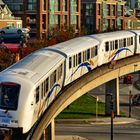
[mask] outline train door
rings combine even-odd
[[[39,117],[40,105],[40,86],[39,86],[35,89],[34,100],[35,103],[33,104],[35,104],[34,109],[34,117],[37,118]]]
[[[140,35],[138,34],[134,37],[136,38],[135,41],[136,39],[135,43],[136,41],[135,46],[135,53],[140,53]]]
[[[99,52],[99,56],[100,60],[98,61],[99,63],[97,64],[101,65],[108,62],[110,58],[109,53],[110,55],[110,52],[109,41],[108,41],[101,43],[101,44]]]

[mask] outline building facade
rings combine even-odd
[[[23,26],[26,27],[30,28],[30,33],[35,34],[37,34],[40,38],[42,35],[43,34],[47,34],[50,28],[66,26],[74,26],[75,30],[79,30],[80,28],[80,1],[82,0],[17,0],[4,0],[4,1],[9,7],[11,9],[15,16],[19,16],[22,18],[23,22]]]
[[[21,28],[22,26],[22,22],[21,18],[12,16],[12,13],[6,4],[4,4],[2,0],[0,0],[0,28],[3,28],[9,26],[7,27],[12,27]]]
[[[89,33],[104,32],[104,31],[119,30],[124,29],[124,8],[125,2],[122,0],[81,0],[81,20],[82,26],[88,27],[87,28],[87,32]]]

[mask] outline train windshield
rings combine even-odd
[[[0,109],[12,110],[16,110],[17,109],[18,101],[19,93],[20,89],[20,85],[15,83],[7,82],[3,82],[5,83],[0,83]]]

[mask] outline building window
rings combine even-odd
[[[123,4],[122,6],[121,4],[121,16],[125,15],[123,14],[124,8]]]
[[[101,11],[100,13],[101,8],[101,4],[98,4],[98,15],[101,15]]]
[[[28,0],[27,7],[28,10],[36,10],[36,9],[37,4],[36,6],[37,2],[36,0]]]
[[[102,29],[101,28],[101,19],[98,19],[98,30]]]
[[[115,19],[112,19],[112,28],[115,29],[116,23]]]
[[[67,0],[63,0],[62,6],[63,8],[62,7],[63,11],[67,11]]]
[[[116,6],[115,5],[111,6],[113,7],[112,10],[112,15],[115,16],[116,14]]]
[[[110,29],[110,19],[107,20],[108,24],[108,29]]]
[[[110,4],[107,4],[107,15],[110,16]]]

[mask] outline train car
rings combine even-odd
[[[129,31],[135,34],[135,41],[134,39],[135,46],[135,50],[136,54],[140,54],[140,30],[131,30]]]
[[[100,58],[99,63],[99,65],[101,65],[109,62],[118,60],[132,55],[135,53],[135,34],[133,32],[127,31],[118,31],[114,32],[104,33],[93,35],[90,36],[96,39],[100,42],[99,55],[98,57]]]
[[[0,73],[0,129],[2,132],[8,129],[8,131],[13,131],[14,129],[19,130],[23,133],[24,133],[28,132],[43,112],[52,101],[61,89],[63,85],[64,81],[64,62],[65,58],[64,56],[46,49],[42,49],[32,54],[31,54],[15,64]]]
[[[66,85],[90,71],[98,66],[98,55],[99,41],[90,37],[91,36],[83,36],[85,37],[81,37],[75,38],[71,40],[58,44],[57,44],[53,46],[53,50],[56,51],[56,50],[64,53],[65,55],[66,53],[66,66],[65,70],[66,72],[65,81],[64,85]]]
[[[63,87],[67,85],[83,75],[89,72],[97,67],[107,63],[128,57],[140,52],[140,31],[118,31],[111,33],[105,33],[93,35],[89,35],[72,39],[68,41],[54,45],[53,46],[41,49],[29,55],[21,60],[0,73],[0,130],[9,130],[13,131],[13,129],[20,130],[23,134],[27,133],[36,122],[43,113],[52,102]]]

